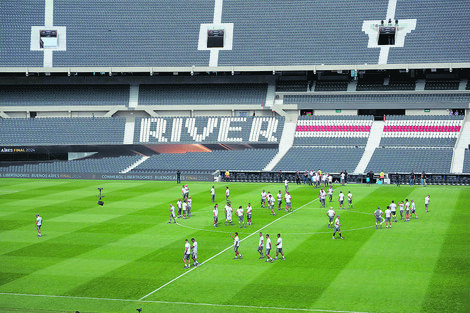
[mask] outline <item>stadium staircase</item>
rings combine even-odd
[[[124,137],[123,144],[133,144],[134,140],[135,122],[135,117],[131,116],[130,117],[126,117],[126,121],[124,133]]]
[[[269,84],[267,90],[266,98],[265,102],[265,106],[268,107],[272,107],[274,104],[275,97],[275,93],[276,85],[274,84]]]
[[[129,98],[129,102],[128,107],[131,108],[135,108],[138,106],[139,90],[139,85],[131,85],[130,87]]]
[[[455,173],[458,174],[463,172],[464,160],[465,154],[465,150],[470,143],[470,116],[466,114],[463,126],[461,130],[453,152],[453,155],[451,169],[451,173]]]
[[[134,163],[119,173],[124,174],[129,172],[150,158],[149,156],[144,156],[138,160]]]
[[[262,171],[272,171],[293,145],[297,124],[297,116],[292,118],[290,117],[286,117],[286,121],[284,125],[283,132],[280,140],[278,153],[274,157],[267,165]]]
[[[359,174],[364,173],[374,153],[375,149],[379,146],[383,132],[384,127],[385,123],[384,121],[374,121],[372,125],[367,143],[364,153],[355,170],[354,173]]]

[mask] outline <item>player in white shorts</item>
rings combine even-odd
[[[191,257],[194,262],[194,266],[198,266],[199,264],[197,260],[198,250],[198,245],[194,238],[191,239],[191,240],[193,244],[191,248],[192,250],[192,252]]]
[[[275,259],[276,261],[279,254],[279,252],[282,256],[282,260],[285,260],[285,257],[283,251],[282,243],[282,239],[280,234],[277,234],[278,240],[277,238],[276,249],[276,255]]]
[[[253,208],[251,207],[251,203],[248,203],[247,210],[246,208],[247,218],[247,225],[251,225],[252,221],[252,214]]]
[[[217,227],[218,225],[218,204],[217,204],[214,206],[213,213],[214,227]]]
[[[326,214],[327,214],[329,220],[328,227],[329,228],[333,228],[334,219],[335,215],[335,210],[334,212],[333,207],[329,207],[331,208],[328,210]]]
[[[168,224],[171,224],[171,219],[173,219],[174,223],[176,223],[175,216],[175,209],[173,205],[171,203],[170,206],[170,210],[169,208],[170,214],[170,218]]]
[[[235,234],[233,237],[230,233],[230,235],[234,241],[234,246],[235,258],[233,259],[237,259],[239,255],[241,260],[242,256],[240,252],[239,251],[239,246],[240,240],[239,242],[238,232],[235,232]]]
[[[397,207],[393,200],[392,201],[390,205],[389,205],[391,212],[392,220],[393,222],[397,222],[397,218],[396,211]]]
[[[260,237],[259,239],[258,250],[257,250],[260,255],[260,258],[258,259],[264,259],[263,253],[264,239],[263,235],[260,231],[259,235]]]
[[[385,215],[385,219],[386,229],[388,229],[390,225],[390,228],[392,227],[391,222],[391,210],[389,206],[388,206],[384,213]]]
[[[185,242],[185,246],[183,258],[184,264],[184,268],[186,269],[190,268],[190,258],[191,248],[188,239],[186,239]]]
[[[427,195],[427,197],[425,197],[425,208],[427,214],[429,212],[428,208],[430,199],[430,195]]]

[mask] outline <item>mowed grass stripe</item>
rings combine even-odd
[[[470,219],[470,213],[468,210],[468,203],[470,203],[470,194],[469,190],[461,190],[457,197],[458,199],[456,207],[464,210],[454,210],[443,243],[439,252],[439,257],[434,268],[433,274],[427,289],[422,305],[422,312],[468,312],[470,305],[470,289],[468,281],[468,277],[470,277],[470,263],[468,251],[470,244],[470,229],[468,226]],[[430,210],[433,215],[441,211],[447,211],[451,203],[444,201],[441,206],[435,206],[432,202],[430,205]]]
[[[430,215],[425,215],[423,208],[424,196],[421,187],[407,188],[410,193],[406,197],[410,199],[415,198],[419,219],[406,222],[393,223],[393,228],[387,230],[384,222],[382,230],[371,230],[369,238],[349,263],[345,263],[341,272],[328,288],[316,302],[316,306],[328,305],[333,309],[340,309],[346,306],[352,310],[361,310],[365,309],[376,312],[419,312],[424,291],[432,273],[432,268],[447,228],[448,220],[443,223],[435,223],[438,219]],[[388,203],[399,200],[398,196],[404,197],[402,190],[388,188],[388,192],[384,193],[385,189],[381,189],[383,202]],[[439,206],[446,201],[447,196],[442,197],[435,195],[432,200],[434,206]],[[361,287],[361,294],[370,294],[368,302],[361,301],[357,291]],[[396,294],[400,299],[389,306],[383,305],[391,300],[391,293]],[[454,197],[449,204],[452,208],[458,198]],[[401,290],[412,296],[399,296]],[[426,191],[434,194],[430,186]],[[455,190],[453,194],[458,194],[459,190]],[[341,301],[337,296],[341,294]]]

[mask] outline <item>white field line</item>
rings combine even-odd
[[[169,304],[182,305],[222,307],[233,308],[258,309],[266,310],[269,309],[273,310],[290,311],[313,312],[338,313],[370,313],[368,312],[337,310],[318,309],[298,308],[294,308],[263,306],[256,306],[223,304],[201,303],[181,302],[177,302],[157,300],[140,300],[126,299],[104,298],[89,297],[69,296],[46,295],[32,294],[10,293],[0,292],[0,295],[15,296],[37,297],[50,298],[64,298],[68,299],[89,300],[114,301],[125,302],[165,304]]]
[[[144,296],[139,299],[139,301],[143,300],[144,299],[165,287],[182,277],[183,277],[199,267],[203,265],[233,247],[233,245],[229,246],[218,253],[214,255],[200,264],[198,267],[194,267],[190,269],[182,274],[176,277],[163,285]],[[304,207],[317,200],[319,199],[315,199],[303,205],[291,212],[278,218],[262,227],[240,240],[240,242],[241,242],[260,232],[260,231],[276,222],[277,221],[290,215],[300,209]]]

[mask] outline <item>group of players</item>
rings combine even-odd
[[[378,206],[373,214],[376,218],[376,230],[380,225],[380,229],[382,229],[382,224],[384,220],[387,228],[385,229],[392,228],[392,222],[397,222],[397,206],[393,200],[390,205],[386,209],[384,213]],[[400,220],[403,220],[403,213],[405,213],[405,222],[410,222],[413,215],[414,215],[415,219],[419,219],[416,212],[416,206],[414,200],[409,201],[407,198],[405,201],[400,201],[399,206]],[[425,206],[425,212],[428,213],[429,211],[430,195],[427,195],[424,200]],[[385,218],[382,216],[385,215]]]

